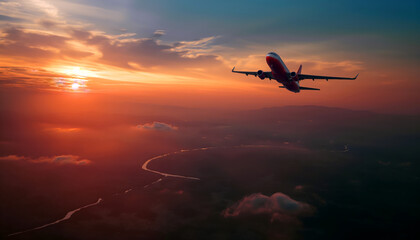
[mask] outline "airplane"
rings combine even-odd
[[[314,80],[325,79],[326,81],[331,80],[355,80],[359,74],[352,78],[311,75],[301,73],[302,69],[302,65],[301,64],[297,72],[290,72],[278,54],[271,52],[266,55],[266,61],[272,71],[266,72],[259,70],[257,72],[247,71],[235,71],[235,66],[231,71],[235,73],[240,73],[248,75],[252,75],[257,76],[262,80],[266,78],[270,79],[274,79],[283,85],[278,88],[285,88],[292,92],[298,93],[302,90],[321,90],[317,88],[303,87],[299,85],[299,81],[306,79],[310,79]]]

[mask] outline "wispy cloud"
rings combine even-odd
[[[5,15],[23,20],[29,23],[35,19],[42,17],[53,19],[57,19],[59,16],[59,11],[57,7],[50,3],[46,1],[40,0],[16,0],[14,1],[8,1],[0,2],[0,14]]]
[[[185,52],[184,56],[191,57],[196,57],[200,55],[208,54],[212,53],[215,46],[213,44],[214,40],[215,40],[221,37],[219,36],[210,36],[212,37],[207,37],[200,39],[192,41],[184,41],[178,42],[174,44],[174,50],[181,52]]]
[[[75,3],[63,0],[57,1],[35,0],[0,1],[0,60],[3,66],[29,66],[39,68],[55,69],[65,66],[86,66],[97,72],[101,72],[100,77],[115,80],[127,75],[135,81],[139,82],[146,81],[151,82],[155,81],[160,83],[160,78],[176,80],[175,77],[194,77],[208,75],[215,77],[220,71],[203,71],[202,66],[206,66],[207,69],[220,69],[225,67],[219,56],[211,53],[212,43],[217,37],[210,36],[191,41],[162,41],[166,31],[157,28],[151,37],[136,37],[137,33],[120,30],[111,34],[104,32],[104,25],[91,24],[102,18],[111,19],[118,22],[124,18],[122,12],[92,3]],[[145,75],[149,74],[158,74],[162,77]]]
[[[153,123],[148,123],[136,126],[138,127],[136,128],[148,130],[167,131],[171,131],[178,130],[178,127],[166,123],[160,122],[151,122]]]
[[[215,37],[204,38],[193,42],[163,42],[158,39],[165,33],[160,30],[156,31],[151,38],[135,38],[133,33],[114,35],[108,35],[104,33],[50,20],[41,19],[37,21],[37,25],[42,28],[55,31],[48,31],[19,26],[7,26],[0,30],[1,39],[0,44],[0,58],[6,59],[15,63],[19,61],[28,64],[40,66],[46,66],[56,63],[65,61],[69,64],[80,65],[81,62],[88,64],[117,67],[132,71],[166,73],[180,75],[190,75],[187,69],[205,66],[209,68],[224,67],[223,63],[214,55],[209,52],[211,40]]]
[[[81,130],[81,128],[72,128],[58,127],[54,127],[52,128],[46,128],[47,131],[50,131],[58,133],[73,133],[80,132]]]
[[[22,156],[12,155],[6,155],[8,156],[4,156],[0,157],[0,161],[17,161],[26,159],[26,158]]]
[[[31,2],[39,9],[43,10],[47,15],[47,16],[55,18],[58,17],[58,10],[55,6],[51,4],[46,1],[40,0],[33,0],[29,2]]]
[[[34,158],[22,156],[12,155],[7,155],[9,156],[4,156],[0,157],[0,161],[26,161],[36,163],[49,163],[61,165],[86,165],[91,163],[91,161],[87,159],[83,159],[78,156],[74,155],[61,155],[50,157],[44,157]]]

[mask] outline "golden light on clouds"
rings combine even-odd
[[[49,127],[45,128],[46,131],[50,131],[56,133],[73,133],[80,132],[81,130],[81,128],[73,127]]]
[[[97,75],[93,71],[82,68],[78,66],[69,67],[65,66],[66,67],[51,68],[50,70],[59,74],[63,74],[69,77],[60,77],[54,78],[54,83],[57,88],[63,90],[70,90],[76,92],[88,92],[89,89],[87,85],[89,77],[96,77]]]
[[[74,66],[72,67],[63,67],[56,70],[57,72],[66,74],[67,75],[78,78],[94,77],[98,76],[92,71],[88,70],[82,68],[78,66]]]

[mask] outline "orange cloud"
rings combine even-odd
[[[0,157],[0,161],[26,161],[36,163],[49,163],[61,165],[86,165],[91,163],[91,161],[87,159],[82,159],[81,160],[79,156],[71,155],[62,155],[51,157],[44,157],[36,158],[36,159],[28,157],[14,155],[10,155],[6,156]]]
[[[9,156],[4,156],[0,157],[0,161],[17,161],[26,159],[26,158],[22,156],[12,155],[7,155]]]
[[[81,128],[68,128],[57,127],[53,128],[49,128],[45,129],[47,130],[59,133],[71,133],[80,132],[81,130]]]
[[[58,164],[63,165],[63,164],[82,165],[90,164],[91,162],[90,160],[84,159],[80,159],[80,157],[79,156],[71,155],[58,155],[60,156],[48,157],[43,157],[33,160],[32,161],[36,163],[42,163],[42,162]]]
[[[216,55],[202,52],[204,54],[198,54],[198,51],[206,49],[213,38],[206,38],[193,42],[162,43],[158,39],[165,33],[162,31],[156,31],[152,38],[125,38],[121,39],[114,36],[109,36],[104,34],[94,33],[90,31],[78,29],[73,29],[70,34],[72,38],[77,40],[89,46],[94,46],[102,54],[98,61],[104,64],[135,70],[150,72],[158,71],[162,73],[177,73],[180,75],[189,75],[182,72],[189,68],[195,68],[204,66],[213,67],[216,65],[220,67],[224,64],[218,60]]]
[[[95,31],[87,30],[78,26],[74,26],[49,20],[42,20],[37,23],[44,28],[54,30],[50,31],[13,26],[3,28],[0,33],[2,37],[0,44],[0,58],[3,62],[24,63],[30,63],[37,66],[48,66],[67,63],[69,65],[73,64],[77,65],[86,64],[93,66],[111,66],[132,71],[147,72],[155,72],[187,76],[192,74],[189,69],[199,69],[203,66],[210,68],[224,68],[224,64],[214,55],[209,52],[210,44],[214,37],[200,39],[196,41],[167,43],[163,43],[158,39],[165,33],[159,29],[151,38],[133,38],[134,34],[110,35]]]

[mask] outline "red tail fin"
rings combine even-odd
[[[297,75],[301,74],[302,66],[301,64],[297,72]]]

